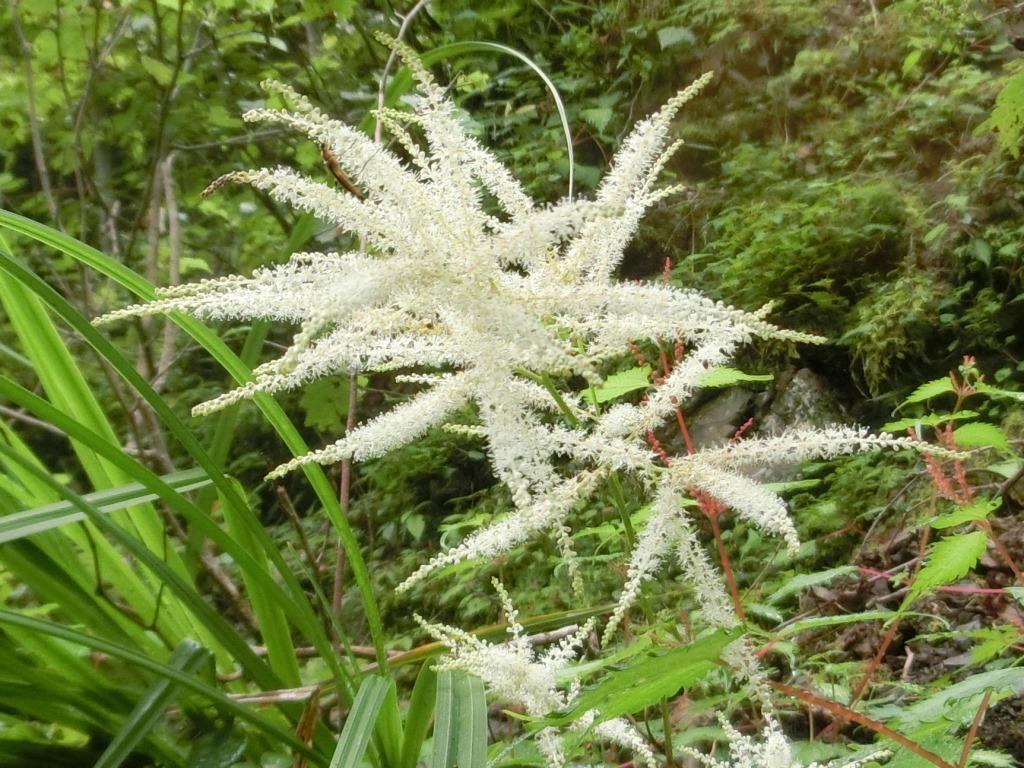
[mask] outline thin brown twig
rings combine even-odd
[[[36,108],[33,63],[33,48],[25,33],[21,23],[19,9],[17,0],[11,0],[9,4],[12,25],[19,42],[23,58],[27,113],[34,160],[39,178],[41,188],[51,219],[57,228],[63,230],[58,207],[53,191],[49,171],[46,162],[46,151],[44,147],[39,118]]]
[[[167,219],[168,259],[168,273],[167,284],[173,286],[180,283],[181,233],[178,207],[174,187],[173,166],[176,153],[170,152],[163,161],[160,176],[162,186],[164,205]],[[152,384],[159,393],[163,389],[175,355],[175,344],[178,328],[177,324],[165,319],[161,349]]]
[[[332,593],[332,610],[335,616],[340,616],[343,593],[343,579],[345,567],[345,552],[343,544],[339,536],[336,546],[335,568]],[[347,457],[341,461],[339,492],[339,503],[342,515],[347,517],[349,511],[351,490],[352,462],[351,458]],[[346,419],[346,435],[351,433],[355,425],[358,389],[358,376],[352,372],[349,381],[348,407]]]

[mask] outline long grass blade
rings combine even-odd
[[[373,593],[370,577],[355,535],[343,514],[333,488],[320,465],[308,464],[303,467],[303,471],[334,527],[345,550],[347,561],[355,579],[380,668],[387,669],[388,660],[379,608]],[[143,300],[155,298],[154,288],[148,281],[99,251],[55,230],[8,211],[0,210],[0,226],[51,246],[114,280]],[[156,395],[134,370],[123,370],[124,361],[114,348],[86,322],[84,327],[75,319],[81,317],[56,292],[13,260],[0,256],[0,268],[11,273],[38,294],[93,347],[109,360],[119,362],[117,369],[144,397]],[[172,312],[169,317],[212,355],[238,384],[251,380],[251,371],[212,331],[196,320]],[[253,401],[295,456],[308,452],[308,447],[280,406],[270,396],[257,396]],[[164,406],[157,409],[158,414],[201,466],[196,450],[206,456],[192,435]],[[287,569],[275,548],[268,552],[278,570]],[[293,590],[299,584],[283,571],[282,576]]]
[[[300,672],[290,631],[283,611],[252,577],[250,571],[244,571],[242,575],[250,601],[266,647],[270,666],[287,687],[298,687],[301,683]],[[253,523],[258,524],[249,508],[241,510],[236,507],[233,499],[220,494],[221,506],[229,533],[242,547],[246,548],[264,571],[269,570],[264,552],[257,543],[252,527]],[[244,497],[238,484],[239,496]]]
[[[21,462],[24,468],[38,475],[39,479],[48,483],[102,532],[127,549],[141,562],[190,610],[207,633],[216,639],[252,677],[257,683],[266,688],[282,687],[281,682],[232,625],[207,603],[190,582],[186,581],[160,558],[150,551],[137,539],[108,519],[82,497],[62,485],[50,475],[34,466],[5,445],[0,444],[0,454],[14,461]]]
[[[400,768],[416,768],[421,749],[433,717],[437,692],[437,675],[430,662],[423,664],[414,685],[406,715]]]
[[[486,741],[487,737],[486,706],[483,683],[478,677],[461,672],[447,670],[438,673],[437,680],[433,750],[429,768],[482,768],[486,761]]]
[[[330,762],[330,768],[358,768],[368,747],[380,710],[393,683],[390,679],[375,675],[369,675],[363,681],[358,691],[338,741],[336,749]]]
[[[289,617],[317,647],[323,658],[333,670],[337,663],[331,646],[314,616],[311,627],[304,607],[308,609],[308,604],[293,599],[291,591],[286,592],[266,570],[262,569],[250,553],[193,503],[170,488],[153,472],[122,452],[119,447],[110,444],[42,399],[0,375],[0,396],[8,399],[36,416],[57,426],[127,472],[132,473],[141,484],[152,491],[173,511],[181,516],[235,561],[243,572],[248,572],[264,592],[271,595]],[[338,669],[336,675],[346,679]]]
[[[0,274],[0,301],[6,310],[8,318],[48,397],[53,403],[111,441],[116,441],[116,434],[80,369],[58,333],[40,298],[15,278],[6,274]],[[158,583],[145,581],[123,566],[116,554],[101,546],[98,556],[107,576],[139,615],[154,616],[156,596],[161,589]],[[159,553],[166,550],[163,524],[150,506],[142,505],[118,514],[119,522],[133,530],[151,551]],[[184,610],[172,599],[161,605],[157,628],[165,637],[175,642],[186,636],[197,634],[218,653],[224,653],[210,637],[204,636],[202,627],[192,624]],[[98,490],[126,484],[131,480],[83,447],[73,442],[72,447],[87,476]],[[168,562],[181,576],[188,576],[185,567],[175,551],[169,551]],[[0,236],[0,254],[13,261],[13,257],[4,239]]]
[[[38,533],[82,521],[86,517],[69,502],[61,501],[0,517],[0,544],[34,535]],[[100,512],[108,514],[117,510],[154,500],[158,497],[137,482],[127,485],[83,495],[83,499],[90,503]],[[208,486],[211,482],[203,470],[193,469],[163,475],[162,479],[177,492],[186,492]]]
[[[0,625],[9,624],[44,634],[115,657],[153,673],[205,698],[224,714],[236,717],[250,724],[276,742],[306,756],[317,765],[327,766],[326,758],[308,747],[290,732],[280,727],[250,707],[243,705],[193,676],[125,646],[79,632],[55,623],[26,616],[11,610],[0,608]]]
[[[93,768],[118,768],[128,759],[138,746],[159,723],[168,706],[174,701],[179,692],[179,686],[169,679],[159,679],[148,689],[95,764]],[[210,658],[209,653],[196,643],[187,640],[179,644],[168,661],[168,666],[187,674],[197,672]]]

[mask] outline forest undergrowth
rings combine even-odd
[[[10,2],[0,15],[0,460],[0,765],[448,768],[584,764],[726,768],[1014,766],[1024,761],[1024,456],[1019,144],[1024,118],[1018,7],[969,1],[541,4],[508,0],[473,9],[441,0],[399,12],[377,3],[83,4]]]

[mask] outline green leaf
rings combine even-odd
[[[916,429],[918,425],[932,427],[950,422],[969,419],[978,417],[979,413],[969,410],[962,410],[955,413],[947,413],[929,414],[919,417],[907,418],[885,424],[881,427],[882,431],[898,433],[902,433],[909,429]]]
[[[169,679],[160,679],[152,685],[135,707],[95,764],[93,768],[116,768],[122,764],[155,726],[159,724],[167,708],[179,694],[179,686]],[[190,640],[183,640],[177,647],[168,661],[168,666],[187,674],[196,672],[210,659],[210,655],[204,648]]]
[[[437,686],[437,674],[434,670],[431,662],[425,662],[422,666],[413,688],[405,720],[404,735],[402,747],[400,768],[416,768],[423,742],[434,714]]]
[[[966,726],[977,710],[977,704],[969,700],[980,697],[989,689],[995,692],[990,705],[1008,696],[1024,694],[1024,667],[995,670],[981,673],[949,686],[940,687],[938,692],[924,700],[910,706],[902,708],[896,718],[899,726],[903,730],[911,730],[923,724],[940,722],[944,719],[948,720],[950,715],[957,711],[964,712],[967,721],[958,718],[952,722]],[[956,707],[956,703],[966,701],[967,707]]]
[[[325,379],[317,379],[306,384],[300,397],[299,403],[306,413],[304,424],[319,431],[336,433],[343,431],[346,424],[350,385],[348,377],[333,377]]]
[[[922,48],[914,48],[904,59],[901,69],[902,75],[905,77],[918,69],[918,63],[924,51]]]
[[[486,764],[487,720],[487,708],[483,684],[479,677],[458,671],[447,670],[437,673],[436,690],[435,721],[430,768],[477,768]]]
[[[71,502],[61,501],[0,517],[0,544],[26,537],[85,519],[85,515]],[[104,513],[108,513],[138,504],[154,500],[159,497],[138,482],[118,487],[86,494],[82,498]],[[212,482],[202,469],[196,468],[163,475],[161,479],[170,487],[180,493],[208,486]]]
[[[61,484],[53,477],[7,446],[0,442],[0,454],[20,463],[27,470],[36,474],[39,479],[48,483],[78,509],[99,531],[129,552],[166,586],[168,592],[178,598],[183,609],[188,609],[195,618],[197,626],[203,628],[203,635],[213,638],[219,648],[226,649],[251,676],[267,688],[280,686],[280,681],[253,652],[243,636],[195,590],[194,586],[174,570],[161,558],[128,532],[97,511],[80,496]]]
[[[593,392],[586,390],[581,393],[583,398],[589,402],[594,403],[596,398],[596,403],[602,403],[619,398],[631,392],[648,388],[650,384],[651,367],[647,366],[641,366],[611,375],[598,387]]]
[[[330,768],[358,768],[368,746],[378,714],[390,688],[392,681],[379,675],[368,675],[363,681],[354,700],[330,763]]]
[[[939,238],[948,230],[949,226],[946,222],[941,222],[927,232],[922,239],[922,242],[927,246]]]
[[[609,107],[601,106],[580,110],[580,116],[598,132],[603,132],[613,117],[613,110]]]
[[[701,379],[699,386],[703,388],[723,388],[740,383],[765,382],[772,381],[774,377],[770,374],[749,374],[734,368],[726,367],[715,367],[708,371]]]
[[[1024,392],[1007,390],[991,386],[983,382],[978,382],[975,387],[978,392],[994,397],[1012,399],[1020,402],[1024,402]]]
[[[960,448],[994,448],[1007,451],[1011,450],[1009,440],[1005,433],[997,426],[982,422],[973,422],[964,425],[953,431],[953,435],[956,445]]]
[[[601,721],[638,711],[644,707],[658,703],[666,697],[673,696],[682,688],[693,685],[712,669],[725,646],[740,636],[739,630],[720,630],[689,645],[674,649],[660,656],[649,658],[637,664],[609,673],[598,685],[583,692],[576,705],[568,714],[544,719],[543,725],[559,726],[571,723],[593,708],[597,710]]]
[[[828,583],[842,576],[855,572],[855,566],[840,566],[838,567],[815,573],[807,574],[801,574],[787,580],[785,585],[768,597],[767,602],[771,604],[777,604],[790,596],[801,592],[813,586]]]
[[[659,29],[657,35],[660,47],[663,50],[682,44],[692,46],[697,42],[693,32],[689,28],[676,26],[667,26]]]
[[[780,638],[800,633],[807,630],[818,629],[852,623],[872,621],[888,621],[896,616],[898,612],[885,610],[874,610],[851,614],[838,614],[834,616],[815,617],[796,621],[784,627],[779,633]]]
[[[20,627],[94,650],[125,661],[176,683],[180,686],[206,698],[224,713],[232,715],[251,724],[264,733],[272,740],[307,756],[318,765],[325,765],[327,761],[288,731],[279,726],[257,710],[240,703],[211,686],[199,680],[191,674],[153,659],[147,655],[122,645],[81,633],[58,624],[23,615],[0,607],[0,624]]]
[[[150,404],[198,465],[203,466],[222,492],[232,495],[236,493],[192,433],[132,365],[61,296],[36,275],[23,268],[0,248],[0,269],[11,274],[40,298],[118,371]],[[388,662],[379,610],[364,559],[354,532],[341,510],[334,488],[319,465],[309,464],[302,469],[341,541],[358,588],[380,668],[387,669]],[[22,234],[57,249],[113,279],[146,302],[155,298],[155,288],[141,276],[97,250],[58,231],[8,211],[0,210],[0,226]],[[331,645],[301,586],[280,552],[262,529],[261,541],[291,595],[285,611],[294,609],[302,619],[295,624],[305,628],[307,638],[316,646],[334,673],[344,697],[350,695],[344,673],[337,661]],[[239,385],[251,381],[251,370],[210,329],[192,318],[173,313],[169,317],[212,355]],[[269,396],[256,396],[253,401],[293,454],[300,455],[309,452],[308,446],[277,402]],[[105,457],[117,464],[126,457],[120,452]],[[206,534],[213,538],[223,533],[213,524]],[[304,237],[313,224],[303,225],[300,218],[301,232],[292,233]],[[70,433],[78,428],[72,421],[61,428]],[[196,521],[204,525],[211,523],[201,512]],[[56,424],[61,417],[55,412],[48,420]],[[244,551],[234,558],[239,562],[248,555]],[[104,440],[100,442],[103,450],[109,447]],[[138,462],[130,462],[139,473]]]
[[[944,514],[936,516],[929,521],[929,525],[935,529],[943,529],[955,527],[971,521],[984,519],[1001,505],[1002,500],[998,498],[990,500],[982,499]]]
[[[289,626],[282,609],[252,576],[252,570],[242,570],[243,581],[266,648],[269,665],[287,687],[298,687],[302,682]],[[259,544],[255,530],[261,523],[246,502],[244,490],[238,480],[228,479],[235,487],[237,494],[232,496],[217,493],[228,531],[233,539],[249,552],[256,561],[261,571],[270,572],[265,552]],[[243,499],[239,505],[237,499]]]
[[[978,126],[975,132],[988,131],[996,131],[999,145],[1016,159],[1019,155],[1019,146],[1021,134],[1024,130],[1024,71],[1020,71],[1009,78],[997,96],[995,106],[990,117]]]
[[[952,382],[948,376],[936,379],[921,385],[916,389],[904,400],[904,404],[909,404],[923,402],[937,396],[948,393],[952,393],[954,391]]]
[[[172,81],[174,74],[174,70],[168,65],[150,57],[142,56],[140,62],[144,70],[153,77],[160,86],[167,87]]]
[[[959,580],[974,568],[987,547],[988,539],[986,533],[979,531],[944,538],[933,546],[925,565],[918,573],[901,607],[901,612],[919,597],[937,588]]]

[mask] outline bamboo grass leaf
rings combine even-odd
[[[393,683],[390,679],[375,675],[369,675],[363,681],[356,695],[344,727],[339,737],[336,749],[330,762],[330,768],[358,768],[366,751],[381,708]]]
[[[118,768],[159,723],[166,710],[179,694],[179,687],[172,680],[162,679],[157,681],[149,688],[125,721],[121,728],[96,762],[94,768]],[[196,643],[187,640],[178,645],[168,662],[168,666],[187,674],[197,672],[210,658],[209,653]]]
[[[13,541],[84,520],[86,516],[70,502],[61,501],[0,517],[0,544]],[[158,497],[139,483],[132,483],[127,485],[83,495],[83,499],[95,507],[99,512],[107,513],[154,500]],[[185,492],[208,486],[211,481],[202,470],[193,469],[163,475],[162,479],[177,492]]]
[[[437,673],[434,735],[430,768],[480,768],[485,764],[487,732],[486,725],[486,701],[483,683],[479,677],[459,671],[446,670]]]
[[[225,714],[232,715],[249,723],[276,742],[306,756],[317,765],[326,766],[327,760],[298,739],[290,732],[283,729],[255,710],[238,702],[190,674],[151,658],[128,647],[79,632],[55,623],[26,616],[11,610],[0,608],[0,625],[11,625],[21,627],[67,641],[123,660],[171,681],[205,698]]]
[[[430,662],[426,662],[422,666],[413,688],[405,721],[404,735],[401,760],[399,768],[416,768],[421,748],[433,717],[437,690],[437,675]]]
[[[388,662],[379,610],[365,563],[355,535],[343,514],[332,487],[321,467],[307,464],[303,470],[340,538],[359,591],[380,667],[386,670]],[[0,226],[51,246],[114,280],[143,300],[151,300],[156,296],[153,286],[141,276],[97,250],[60,232],[8,211],[0,210]],[[5,254],[0,254],[0,269],[8,271],[38,294],[95,349],[114,364],[115,368],[148,400],[155,395],[151,388],[104,338],[50,287]],[[239,384],[251,380],[251,371],[208,327],[193,319],[172,312],[168,317],[209,352]],[[295,456],[308,452],[308,447],[281,407],[269,396],[257,396],[253,401]],[[219,473],[213,474],[216,468],[188,430],[169,410],[158,396],[153,404],[159,415],[200,465],[208,469],[216,484]],[[274,547],[268,554],[298,597],[303,593],[288,570]],[[315,623],[316,619],[303,595],[301,602],[308,608],[307,619]],[[325,654],[331,644],[323,637]]]

